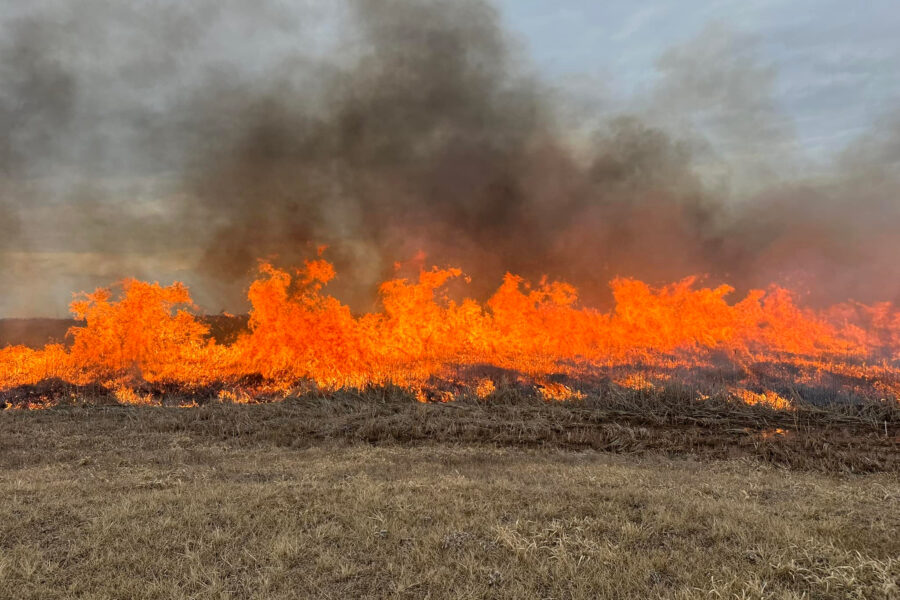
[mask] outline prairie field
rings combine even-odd
[[[89,0],[0,0],[0,600],[562,599],[900,600],[900,68],[900,0],[842,3],[447,0]]]
[[[99,406],[0,412],[0,598],[639,598],[897,598],[900,593],[900,450],[892,419],[886,436],[874,418],[724,405],[690,410],[673,399],[650,410],[585,401],[556,403],[526,400],[421,404],[386,389],[323,397],[307,396],[256,406],[210,404],[195,408]]]

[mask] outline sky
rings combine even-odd
[[[778,109],[792,122],[798,144],[811,156],[823,157],[835,152],[897,106],[900,95],[900,4],[895,0],[868,0],[862,3],[839,0],[726,0],[620,1],[567,0],[556,2],[543,0],[499,0],[498,5],[510,30],[516,34],[543,77],[561,87],[574,90],[614,110],[651,87],[658,76],[657,61],[671,47],[685,43],[707,27],[720,24],[744,36],[760,61],[775,71],[773,98]]]

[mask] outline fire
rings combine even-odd
[[[120,387],[114,390],[114,394],[119,403],[126,405],[138,405],[151,406],[155,404],[153,396],[143,395],[131,388],[125,387]]]
[[[752,405],[757,404],[766,405],[776,409],[786,409],[790,407],[790,402],[782,396],[771,390],[766,390],[760,393],[755,393],[749,390],[739,389],[734,392],[745,402]]]
[[[493,393],[496,389],[496,384],[490,379],[484,378],[477,381],[475,388],[476,396],[480,399],[485,399]]]
[[[544,399],[549,400],[562,401],[583,399],[585,396],[584,392],[578,391],[574,391],[567,386],[560,383],[550,382],[538,386],[538,390],[540,394]]]
[[[778,287],[752,292],[738,302],[728,303],[731,287],[703,288],[692,277],[657,289],[631,278],[612,281],[615,309],[606,312],[579,305],[577,288],[562,282],[543,281],[535,285],[509,273],[487,303],[450,298],[447,283],[463,276],[459,268],[422,270],[417,280],[393,279],[380,285],[381,311],[358,315],[324,290],[337,273],[329,262],[319,257],[293,273],[264,263],[247,294],[252,306],[248,331],[231,344],[217,344],[197,315],[187,288],[179,283],[168,286],[134,280],[123,281],[117,294],[106,288],[78,296],[71,304],[72,314],[85,324],[70,330],[71,344],[32,349],[17,347],[0,348],[0,392],[53,380],[79,386],[97,384],[108,388],[122,404],[158,404],[150,390],[154,385],[188,389],[216,386],[209,396],[223,402],[246,403],[256,401],[245,382],[256,381],[256,388],[277,395],[304,381],[323,389],[389,384],[407,387],[422,401],[450,401],[461,391],[485,400],[504,382],[529,383],[546,400],[571,400],[586,397],[578,383],[600,374],[630,391],[652,391],[678,378],[686,380],[725,361],[741,372],[745,364],[755,365],[757,381],[740,374],[740,383],[723,385],[735,398],[778,408],[790,407],[784,390],[773,390],[766,370],[792,369],[791,384],[822,377],[869,379],[884,397],[897,398],[899,372],[891,362],[900,359],[900,313],[888,304],[869,306],[849,303],[818,312],[800,305],[789,291]]]

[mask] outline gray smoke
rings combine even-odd
[[[201,263],[206,270],[230,279],[243,277],[259,257],[275,254],[288,265],[309,254],[311,242],[330,244],[344,282],[363,297],[371,297],[372,286],[389,274],[394,261],[424,250],[433,263],[460,265],[488,290],[508,270],[535,278],[547,273],[573,280],[590,290],[605,290],[608,277],[619,273],[658,277],[705,268],[703,255],[715,209],[692,172],[690,150],[633,118],[617,118],[596,136],[589,161],[576,159],[558,129],[544,91],[520,66],[492,9],[483,2],[428,3],[396,1],[352,3],[351,28],[355,45],[363,49],[355,63],[295,86],[278,77],[275,89],[217,90],[202,111],[214,115],[226,97],[235,113],[229,120],[243,125],[237,135],[198,169],[191,194],[199,199],[204,221],[212,224],[213,237]]]
[[[900,280],[893,232],[900,223],[897,198],[898,120],[881,124],[828,168],[829,177],[803,177],[805,160],[794,145],[792,129],[771,100],[775,70],[757,61],[752,41],[717,24],[659,58],[660,83],[627,114],[592,116],[595,133],[575,144],[557,102],[534,76],[491,5],[484,1],[349,0],[322,6],[271,2],[66,2],[45,0],[5,11],[0,62],[0,120],[7,134],[0,144],[0,283],[12,290],[1,310],[43,306],[21,288],[49,290],[65,299],[69,290],[128,276],[187,280],[206,309],[237,309],[259,258],[293,266],[325,243],[340,275],[335,290],[357,308],[367,308],[377,282],[393,273],[393,264],[425,251],[428,263],[460,266],[475,279],[469,293],[486,294],[507,270],[535,278],[545,274],[575,282],[588,300],[603,301],[610,277],[628,274],[658,283],[701,272],[744,288],[782,281],[813,292],[813,301],[896,299]],[[52,285],[27,280],[38,262],[54,275]]]

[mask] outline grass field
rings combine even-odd
[[[535,402],[500,404],[419,405],[394,398],[304,398],[262,406],[211,405],[193,409],[130,407],[59,408],[41,411],[0,413],[0,598],[734,598],[897,598],[900,594],[900,475],[897,440],[857,422],[818,422],[812,415],[795,415],[792,430],[778,413],[758,408],[729,412],[639,411]]]

